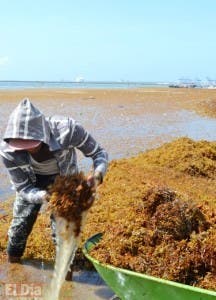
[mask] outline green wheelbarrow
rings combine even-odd
[[[89,251],[101,240],[102,234],[100,233],[93,236],[86,241],[83,248],[83,252],[87,259],[92,262],[94,266],[100,275],[107,284],[116,294],[120,299],[125,300],[195,300],[216,300],[216,292],[195,287],[166,280],[119,268],[113,266],[100,263],[99,261],[90,256]]]

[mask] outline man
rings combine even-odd
[[[13,219],[8,232],[9,238],[7,250],[9,263],[19,262],[22,255],[23,255],[28,237],[36,220],[39,211],[47,196],[47,186],[54,182],[56,175],[69,175],[78,173],[76,149],[79,149],[86,157],[90,157],[93,161],[94,171],[94,175],[88,177],[89,185],[94,186],[101,183],[106,172],[108,161],[108,154],[81,125],[71,118],[54,116],[46,118],[28,99],[24,99],[14,110],[10,116],[1,146],[0,153],[3,159],[3,162],[7,169],[12,183],[16,191],[16,198],[14,204],[13,215]]]

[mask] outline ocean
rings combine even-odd
[[[88,81],[80,82],[58,81],[0,81],[0,90],[22,89],[31,88],[29,89],[42,88],[63,88],[86,89],[124,89],[131,88],[164,87],[168,87],[169,83],[157,82],[129,82],[123,81],[125,82],[97,81],[92,81],[86,82]]]

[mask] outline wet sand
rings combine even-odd
[[[39,288],[38,296],[39,296],[41,290],[42,295],[47,288],[52,276],[53,267],[47,264],[43,265],[42,262],[31,260],[23,260],[22,265],[14,264],[9,265],[5,263],[0,266],[0,300],[7,300],[11,299],[8,294],[9,289],[11,284],[15,284],[13,286],[14,292],[17,292],[17,297],[13,297],[13,299],[19,299],[18,296],[22,296],[22,292],[19,290],[19,286],[24,285],[27,287],[26,290],[31,288],[31,284]],[[93,300],[110,299],[114,295],[113,291],[109,288],[96,271],[85,271],[82,270],[73,272],[73,282],[65,281],[63,285],[61,290],[59,300],[70,300],[74,299],[79,300]],[[45,300],[43,297],[37,297],[38,300]],[[32,294],[32,296],[36,296],[36,294]]]
[[[25,97],[29,97],[36,106],[46,115],[60,114],[72,117],[84,125],[108,152],[111,160],[120,158],[133,156],[148,149],[154,148],[177,137],[186,136],[197,139],[215,140],[216,136],[215,101],[216,97],[216,90],[180,89],[159,89],[146,88],[144,89],[109,90],[42,89],[38,90],[0,91],[0,103],[1,107],[0,114],[2,125],[0,129],[0,136],[2,136],[10,113],[17,104]],[[71,283],[66,283],[64,293],[73,293],[73,299],[109,299],[113,292],[93,273],[79,273],[75,274],[71,292]],[[34,282],[38,279],[47,282],[51,274],[51,270],[43,270],[41,262],[36,266],[31,262],[29,267],[25,265],[12,267],[5,262],[0,269],[1,281],[8,282],[22,278],[28,282]],[[6,200],[8,196],[13,195],[5,170],[0,162],[0,201]],[[82,169],[88,170],[92,163],[79,155],[79,162]],[[64,300],[68,299],[65,295]]]

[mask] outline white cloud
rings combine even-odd
[[[1,57],[0,58],[0,66],[2,66],[8,64],[9,60],[8,56],[3,56]]]

